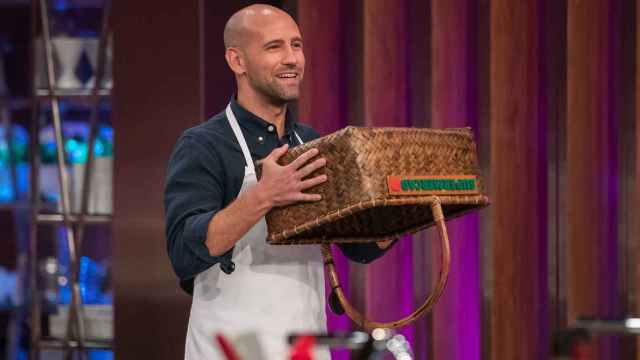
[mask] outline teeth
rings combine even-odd
[[[277,76],[280,78],[293,78],[297,76],[295,73],[285,73],[287,74],[281,74]]]

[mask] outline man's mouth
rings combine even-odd
[[[299,77],[298,73],[294,72],[286,72],[278,74],[275,76],[280,79],[295,79]]]

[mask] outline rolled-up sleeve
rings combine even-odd
[[[164,197],[165,213],[165,229],[168,254],[175,272],[179,278],[182,286],[186,291],[190,292],[193,278],[198,274],[219,262],[221,257],[211,256],[205,244],[209,223],[214,215],[222,208],[223,194],[222,178],[224,169],[215,152],[208,149],[191,136],[183,135],[178,141],[171,156],[168,166]]]

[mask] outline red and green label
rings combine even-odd
[[[388,185],[389,193],[395,195],[449,195],[478,194],[478,188],[475,176],[463,175],[458,175],[454,176],[388,176]]]

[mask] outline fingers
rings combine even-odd
[[[298,190],[294,190],[281,198],[280,200],[276,201],[277,206],[284,206],[301,202],[314,202],[322,200],[322,196],[319,194],[311,194],[302,192],[303,190],[311,188],[315,186],[323,183],[327,181],[327,175],[321,175],[304,181],[301,181],[294,187]]]
[[[316,156],[319,152],[318,150],[314,148],[307,151],[301,155],[288,165],[290,167],[296,170],[303,166],[306,163],[311,159]]]
[[[322,198],[322,196],[318,194],[311,194],[301,193],[298,195],[296,200],[299,202],[313,202],[320,201]]]
[[[301,182],[300,185],[301,190],[304,190],[323,183],[327,181],[327,176],[325,175],[321,175]]]
[[[326,165],[326,159],[322,158],[310,161],[320,153],[316,148],[308,150],[294,160],[288,165],[284,167],[276,167],[272,169],[271,176],[260,181],[266,181],[267,187],[274,189],[274,203],[278,206],[284,206],[298,202],[313,202],[320,201],[323,197],[319,194],[308,194],[303,191],[323,183],[327,181],[327,176],[323,174],[309,179],[305,179],[315,171]],[[265,160],[272,164],[278,161],[288,150],[288,146],[285,145],[272,151]]]
[[[288,144],[284,144],[284,145],[277,148],[272,151],[266,158],[275,162],[287,152],[289,146]]]
[[[303,179],[318,169],[326,165],[326,159],[322,158],[316,160],[310,164],[309,164],[305,166],[296,173],[295,175],[297,179]]]
[[[301,191],[315,186],[323,183],[327,181],[327,175],[321,175],[301,182]],[[300,192],[297,196],[297,201],[302,202],[314,202],[322,200],[322,196],[319,194],[311,194]]]

